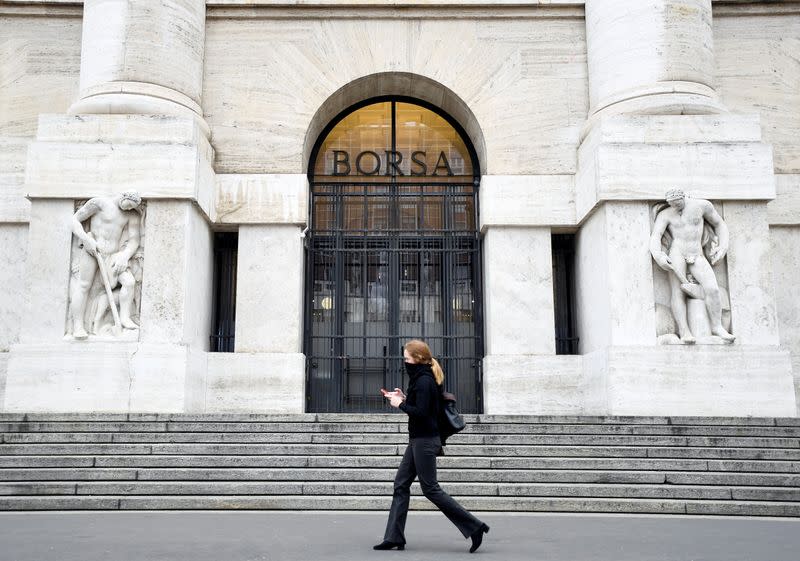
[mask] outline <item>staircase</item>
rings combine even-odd
[[[317,414],[281,415],[69,414],[0,414],[0,510],[261,509],[388,510],[394,474],[407,440],[405,416]],[[800,516],[800,418],[581,417],[467,415],[468,429],[449,440],[437,474],[444,489],[472,511],[521,511]],[[414,483],[412,509],[433,509]]]

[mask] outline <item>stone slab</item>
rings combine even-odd
[[[608,413],[622,415],[648,414],[717,415],[789,416],[796,412],[793,381],[789,353],[774,347],[743,346],[705,347],[697,345],[671,349],[656,347],[611,347],[608,352],[606,378]]]
[[[5,391],[7,375],[9,356],[9,352],[0,352],[0,411],[4,411],[3,407],[5,400]]]
[[[800,226],[800,174],[776,174],[776,198],[767,204],[768,219],[770,226]]]
[[[305,225],[308,219],[308,208],[309,192],[308,179],[305,174],[220,174],[216,176],[215,191],[215,202],[212,217],[214,222],[236,224],[288,224]]]
[[[109,342],[65,341],[51,344],[19,344],[11,348],[4,410],[10,412],[74,412],[183,411],[187,375],[198,375],[191,371],[190,351],[184,346]]]
[[[575,185],[576,217],[579,223],[602,200],[661,200],[667,188],[680,188],[692,196],[709,199],[771,200],[777,197],[771,146],[761,141],[757,133],[758,117],[746,115],[617,116],[600,118],[580,146],[578,152],[579,166]]]
[[[549,228],[523,227],[492,227],[484,235],[484,267],[486,342],[486,352],[490,355],[552,354],[555,350],[552,253],[550,240],[551,234]]]
[[[767,209],[765,204],[757,202],[727,201],[723,202],[724,218],[730,232],[730,244],[727,256],[728,282],[730,296],[732,331],[738,342],[747,345],[779,345],[780,341],[775,303],[775,286],[773,282],[773,269],[771,255],[773,251],[767,219]]]
[[[41,115],[36,139],[30,144],[26,169],[25,190],[30,198],[86,198],[112,195],[122,191],[136,190],[145,198],[187,199],[196,202],[207,215],[211,214],[214,192],[213,149],[197,124],[190,118],[143,115]]]
[[[572,226],[576,224],[574,195],[574,175],[483,175],[481,179],[479,195],[480,203],[480,224],[481,230],[494,226]]]
[[[776,198],[771,146],[762,143],[744,142],[678,144],[642,144],[608,143],[591,147],[592,140],[587,139],[579,150],[582,169],[592,168],[592,172],[579,172],[576,181],[576,215],[580,223],[599,201],[614,200],[661,200],[668,188],[681,188],[691,196],[708,199],[769,200]]]
[[[30,214],[30,203],[25,197],[24,180],[28,146],[30,138],[26,137],[0,136],[0,223],[21,222],[27,222]]]
[[[527,355],[489,355],[484,358],[484,409],[487,414],[580,414],[585,401],[583,375],[583,364],[581,356]]]
[[[301,353],[303,345],[303,310],[304,288],[303,276],[304,250],[300,226],[288,224],[271,225],[242,225],[239,229],[239,240],[237,266],[235,345],[236,353],[286,353],[290,355]],[[296,368],[292,368],[290,376],[297,376]],[[285,412],[281,409],[274,412]]]
[[[25,277],[19,283],[27,289],[23,299],[25,309],[20,326],[20,342],[59,341],[64,336],[67,314],[72,236],[68,221],[75,212],[73,200],[48,200],[32,203],[28,236]]]
[[[205,406],[204,410],[210,413],[240,412],[301,413],[305,407],[305,355],[298,353],[208,353],[208,368]]]

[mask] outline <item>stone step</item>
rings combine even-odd
[[[0,422],[0,433],[39,432],[108,432],[112,433],[129,432],[171,433],[176,432],[318,433],[398,433],[406,434],[407,424],[403,422],[348,423],[340,422],[239,422],[235,421],[215,422],[143,422],[121,421],[113,422],[93,421],[41,422]],[[563,423],[557,424],[517,423],[473,423],[466,426],[465,434],[559,434],[667,436],[768,437],[800,438],[800,426],[744,425],[725,426],[721,425],[646,425],[585,424]]]
[[[187,455],[174,454],[108,455],[17,455],[0,456],[0,467],[66,467],[113,466],[146,466],[205,465],[224,466],[261,465],[265,458],[277,458],[276,463],[287,456],[243,455],[236,454],[214,455],[197,454]],[[540,446],[530,452],[532,457],[593,458],[630,458],[716,460],[763,460],[796,461],[800,458],[800,450],[780,449],[730,448],[719,449],[711,448],[574,447],[556,447]],[[490,460],[511,457],[463,455],[452,454],[440,459],[439,466],[448,465],[450,459],[457,460],[465,467],[490,467]],[[396,465],[398,461],[395,456],[376,456],[373,461],[385,465]]]
[[[263,432],[248,433],[202,432],[113,432],[21,432],[0,434],[0,451],[4,444],[107,444],[214,443],[361,444],[405,444],[409,441],[407,433],[295,433]],[[461,433],[450,438],[447,445],[502,445],[636,447],[652,446],[760,448],[783,448],[800,450],[800,439],[777,437],[696,437],[628,435],[539,435],[517,434],[512,435]]]
[[[388,510],[391,497],[266,495],[189,496],[172,495],[168,496],[71,496],[0,496],[0,509],[5,510],[180,510],[243,509],[297,510]],[[800,516],[800,504],[794,502],[756,501],[665,499],[566,498],[558,497],[505,497],[466,496],[458,498],[461,504],[471,511],[563,512],[709,514],[768,516]],[[435,506],[422,497],[412,497],[410,507],[415,510],[434,510]]]
[[[302,454],[381,455],[402,453],[407,443],[407,437],[393,438],[358,439],[315,438],[310,442],[293,442],[292,438],[277,437],[264,439],[255,437],[239,439],[245,442],[214,441],[210,442],[172,442],[168,441],[135,443],[119,442],[38,442],[35,437],[33,442],[9,443],[0,444],[0,456],[25,455],[149,454],[153,453],[174,454]],[[800,442],[785,439],[726,440],[658,437],[597,437],[539,437],[535,436],[513,439],[504,439],[499,443],[494,439],[467,435],[455,437],[448,441],[446,453],[456,455],[481,455],[514,456],[537,455],[537,449],[545,447],[607,447],[613,450],[630,449],[625,455],[646,457],[649,448],[746,448],[800,450]]]
[[[73,421],[96,421],[103,422],[124,421],[147,422],[226,422],[230,421],[249,422],[337,422],[353,424],[393,422],[399,419],[404,421],[403,414],[389,412],[380,414],[340,414],[330,413],[280,414],[243,414],[227,413],[205,414],[163,413],[0,413],[0,422]],[[684,416],[594,416],[556,415],[468,415],[463,416],[468,423],[570,424],[611,424],[700,425],[704,426],[721,425],[764,426],[800,426],[800,417],[706,417]]]
[[[313,495],[390,496],[392,492],[392,482],[316,482],[296,481],[274,482],[270,481],[224,482],[138,482],[121,483],[107,482],[48,482],[0,483],[0,496],[23,495]],[[454,497],[467,496],[641,498],[785,501],[800,501],[800,489],[767,487],[675,486],[616,484],[584,484],[558,485],[543,483],[522,484],[500,483],[456,483],[446,484],[446,491]],[[423,496],[419,484],[414,483],[411,490],[413,496]]]
[[[395,470],[408,441],[406,419],[398,414],[207,415],[145,414],[0,414],[0,510],[125,509],[388,509]],[[466,507],[478,510],[673,513],[779,516],[800,516],[800,422],[796,419],[760,418],[491,416],[467,415],[468,429],[452,438],[438,464],[439,479]],[[433,508],[413,485],[412,508]]]
[[[50,468],[0,469],[0,482],[28,482],[51,481],[67,482],[90,481],[248,481],[341,481],[362,482],[367,481],[392,482],[396,468],[307,468],[147,468],[139,469],[117,468]],[[702,472],[569,470],[504,470],[445,468],[437,471],[441,482],[506,483],[557,483],[568,484],[585,483],[656,484],[668,486],[672,485],[790,487],[800,487],[800,474]]]

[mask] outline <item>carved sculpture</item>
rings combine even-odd
[[[653,258],[659,266],[668,273],[670,288],[670,305],[678,333],[679,341],[684,344],[695,344],[700,333],[694,333],[689,324],[694,324],[694,331],[704,331],[707,326],[710,337],[705,337],[703,342],[718,342],[731,343],[736,339],[722,326],[722,300],[720,288],[712,266],[725,257],[729,242],[728,228],[711,203],[703,199],[688,198],[680,189],[667,191],[665,204],[658,205],[655,210],[656,216],[649,247]],[[677,342],[667,338],[666,342]]]
[[[69,318],[67,332],[77,339],[85,339],[90,335],[112,335],[116,338],[123,338],[125,331],[137,330],[139,326],[134,319],[138,305],[142,272],[143,251],[142,240],[143,205],[141,197],[135,192],[126,192],[114,197],[98,197],[89,200],[76,211],[71,220],[71,229],[79,244],[73,251],[72,280],[70,294]]]

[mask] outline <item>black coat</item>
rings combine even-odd
[[[421,364],[407,365],[410,377],[409,385],[406,391],[406,400],[398,407],[409,416],[408,428],[409,438],[439,436],[438,421],[441,391],[441,386],[437,385],[430,365]]]

